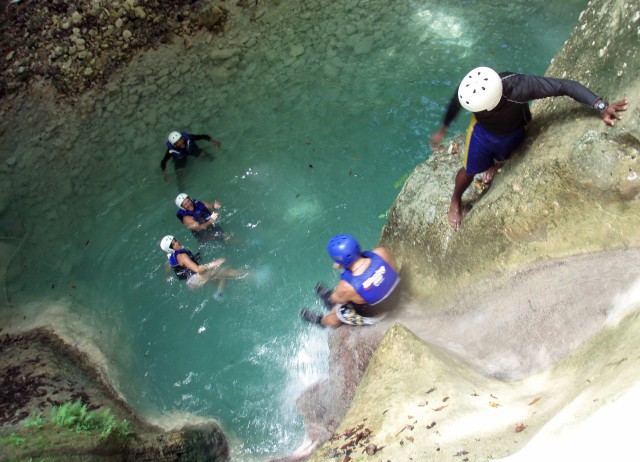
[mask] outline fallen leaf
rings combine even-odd
[[[539,400],[540,402],[541,397],[536,397],[536,398],[532,400],[529,404],[530,405],[536,404]]]
[[[501,405],[497,403],[493,402],[489,402],[489,405],[495,408],[500,407]]]
[[[437,412],[442,410],[448,406],[449,405],[444,405],[433,409],[432,410]]]
[[[406,437],[407,440],[413,443],[414,442],[414,438],[411,436],[407,436],[409,437]]]
[[[490,394],[490,398],[491,397],[495,399],[500,399],[492,394]]]
[[[516,424],[515,431],[517,433],[521,432],[528,427],[526,425],[522,423],[517,425]]]
[[[427,429],[429,429],[433,428],[436,424],[435,420],[434,422],[433,422],[429,425],[426,426]]]
[[[410,415],[406,418],[411,419],[413,419],[415,417]]]
[[[442,402],[446,402],[449,398],[448,396],[445,396],[442,401]]]
[[[436,388],[434,387],[430,389],[425,393],[428,394],[429,394],[436,390]]]

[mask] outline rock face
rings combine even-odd
[[[127,460],[146,461],[203,460],[223,462],[229,459],[229,447],[220,426],[213,422],[189,426],[167,432],[140,419],[99,374],[86,355],[68,345],[50,331],[42,328],[19,334],[5,334],[0,341],[0,375],[0,435],[3,459],[12,460],[46,459],[51,461],[82,460]],[[132,434],[124,441],[112,441],[100,442],[86,434],[78,434],[72,439],[58,430],[41,429],[23,426],[27,417],[33,420],[40,414],[46,422],[52,407],[79,400],[90,410],[102,411],[108,408],[119,422],[125,419],[129,422]],[[12,433],[21,444],[5,444]]]
[[[3,36],[0,43],[4,65],[0,74],[0,97],[23,88],[24,84],[39,78],[51,81],[59,92],[67,97],[83,91],[96,84],[104,83],[116,68],[129,61],[137,51],[169,41],[172,34],[184,37],[193,35],[200,26],[214,33],[222,32],[228,12],[220,5],[211,6],[210,2],[176,2],[168,0],[131,0],[121,1],[83,0],[70,3],[62,0],[26,2],[4,2],[0,7],[0,23],[3,29]]]
[[[479,201],[475,190],[465,196],[466,212],[459,232],[450,231],[446,218],[455,171],[462,165],[453,153],[465,149],[461,143],[450,155],[446,148],[425,164],[417,167],[394,204],[383,232],[381,244],[393,250],[401,266],[404,278],[415,296],[426,298],[452,293],[472,280],[498,271],[543,259],[618,248],[637,247],[640,243],[640,114],[637,103],[640,96],[638,41],[639,24],[637,2],[594,1],[582,15],[570,39],[549,68],[547,75],[579,81],[610,102],[629,96],[630,106],[615,127],[605,126],[592,110],[566,97],[536,101],[532,109],[534,120],[529,128],[527,140],[496,178],[491,187]]]

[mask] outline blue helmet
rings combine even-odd
[[[335,235],[327,244],[327,251],[333,260],[341,266],[346,268],[359,258],[361,254],[360,246],[357,241],[353,236],[346,234]]]

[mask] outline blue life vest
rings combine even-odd
[[[186,253],[194,262],[198,263],[196,257],[188,250],[183,248],[172,253],[168,255],[168,259],[178,279],[186,279],[195,273],[189,269],[184,266],[180,265],[177,259],[177,255],[182,253]]]
[[[198,200],[192,199],[194,206],[194,210],[190,211],[179,209],[176,215],[178,219],[182,222],[185,216],[192,216],[197,223],[204,223],[211,218],[211,213],[205,205]]]
[[[386,299],[394,290],[400,281],[400,277],[395,270],[378,255],[372,252],[366,251],[362,255],[366,258],[372,259],[370,265],[361,275],[355,276],[350,270],[346,269],[342,274],[341,279],[350,284],[365,301],[371,305],[375,305]]]
[[[166,143],[166,147],[173,157],[174,160],[179,160],[184,158],[188,155],[196,155],[196,145],[191,139],[186,132],[179,132],[185,141],[185,148],[183,149],[178,148],[168,141]]]

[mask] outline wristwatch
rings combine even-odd
[[[595,105],[594,110],[599,114],[601,114],[608,106],[609,105],[605,102],[601,100]]]

